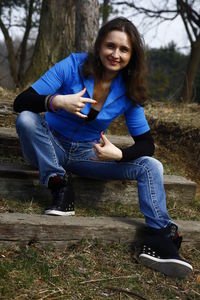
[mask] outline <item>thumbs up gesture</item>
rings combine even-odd
[[[96,156],[96,158],[92,158],[93,160],[97,160],[97,159],[102,161],[107,160],[118,160],[118,161],[122,159],[122,151],[108,140],[108,139],[104,134],[102,131],[101,136],[102,143],[98,144],[94,144],[94,149]]]

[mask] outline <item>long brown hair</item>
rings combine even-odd
[[[100,59],[99,55],[99,51],[102,43],[104,39],[108,33],[114,30],[125,32],[129,37],[131,42],[132,48],[132,55],[129,64],[122,70],[124,79],[126,84],[127,96],[132,99],[134,103],[142,104],[146,101],[147,97],[147,92],[146,77],[147,67],[146,63],[144,47],[142,39],[137,29],[132,22],[127,19],[122,17],[118,17],[108,22],[100,28],[99,32],[94,45],[93,53],[89,53],[88,57],[85,62],[83,66],[83,74],[87,77],[92,75],[97,77],[97,78],[101,79],[103,74],[103,66]]]

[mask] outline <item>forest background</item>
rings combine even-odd
[[[146,49],[149,72],[148,74],[149,94],[149,98],[154,100],[176,102],[195,102],[200,103],[200,68],[199,64],[200,56],[200,0],[193,0],[137,1],[130,1],[106,0],[102,1],[92,0],[81,1],[69,0],[50,1],[44,0],[0,0],[0,27],[5,41],[0,41],[0,86],[10,89],[22,89],[38,78],[44,72],[56,62],[67,56],[71,51],[87,51],[91,48],[100,24],[104,23],[109,19],[118,15],[125,15],[135,19],[135,16],[140,16],[140,22],[143,22],[147,28],[157,28],[163,22],[171,20],[173,27],[173,22],[177,17],[181,17],[183,22],[190,46],[187,53],[181,52],[174,41],[160,48],[150,48],[147,44]],[[146,5],[151,3],[150,8]]]

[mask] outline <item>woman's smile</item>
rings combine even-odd
[[[115,60],[111,58],[108,58],[108,60],[112,66],[113,64],[114,66],[119,64],[121,62],[119,60]]]

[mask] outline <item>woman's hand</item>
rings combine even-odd
[[[92,103],[97,104],[97,101],[89,98],[86,98],[82,97],[84,94],[86,90],[86,88],[85,88],[79,92],[79,93],[67,95],[57,95],[54,97],[52,105],[55,110],[61,109],[65,110],[82,118],[87,118],[87,115],[85,115],[80,112],[87,102],[88,103]]]
[[[118,161],[122,159],[122,151],[108,140],[108,138],[103,134],[105,133],[101,133],[102,143],[98,144],[94,144],[94,150],[97,158],[91,158],[94,160],[114,160],[118,160]]]

